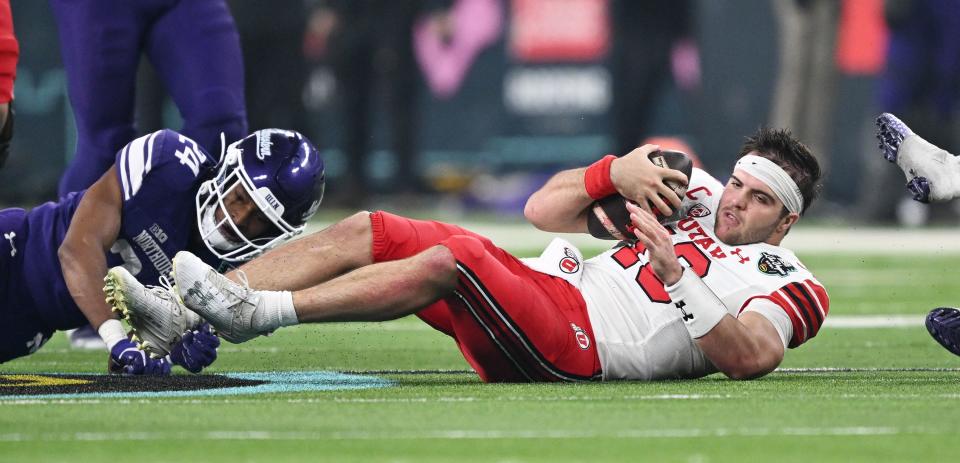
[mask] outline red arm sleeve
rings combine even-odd
[[[17,64],[19,55],[19,46],[14,33],[13,23],[11,9],[9,0],[0,0],[0,103],[5,103],[11,101],[13,97],[13,90]]]

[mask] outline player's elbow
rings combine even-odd
[[[66,240],[63,241],[59,247],[57,252],[58,258],[61,262],[72,260],[76,254],[75,250],[75,246],[70,243]]]
[[[57,252],[58,258],[62,268],[65,269],[70,268],[73,264],[79,260],[79,246],[71,241],[65,239],[59,247]]]
[[[747,367],[730,369],[723,372],[729,379],[741,381],[755,379],[763,376],[768,372],[759,371],[755,369]]]
[[[71,270],[75,270],[82,266],[85,261],[89,260],[90,244],[82,239],[68,234],[57,250],[58,259],[62,269],[65,273]]]
[[[729,378],[735,380],[749,380],[762,377],[774,370],[779,362],[772,362],[760,355],[750,354],[739,356],[721,367],[717,367]]]
[[[548,230],[549,222],[544,212],[545,209],[538,198],[537,194],[533,194],[527,201],[524,208],[524,216],[526,220],[540,230]]]

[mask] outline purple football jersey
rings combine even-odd
[[[169,274],[172,268],[171,260],[178,251],[187,250],[195,253],[215,267],[221,264],[202,244],[192,245],[191,240],[197,233],[195,196],[201,183],[212,175],[217,161],[191,139],[171,130],[161,130],[134,140],[117,153],[115,164],[123,202],[119,234],[107,257],[107,267],[123,265],[144,284],[157,285],[160,276]],[[27,290],[37,314],[52,329],[68,329],[86,324],[86,319],[74,302],[62,275],[58,252],[74,213],[83,196],[83,192],[70,194],[57,203],[47,203],[32,210],[26,216],[25,232],[26,239],[22,269],[19,273],[21,283]]]

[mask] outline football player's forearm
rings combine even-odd
[[[743,319],[734,318],[723,303],[701,279],[691,271],[683,271],[679,280],[675,284],[664,286],[674,305],[680,312],[681,318],[690,335],[708,358],[719,370],[732,379],[749,379],[761,376],[775,369],[782,358],[782,345],[776,329],[763,316],[748,312],[742,315]]]
[[[95,329],[105,321],[114,317],[105,301],[102,289],[104,277],[107,271],[106,255],[120,233],[121,193],[115,165],[100,177],[85,193],[77,208],[63,242],[58,251],[63,276],[73,299]]]
[[[525,206],[524,214],[528,221],[540,230],[558,232],[587,232],[586,212],[593,200],[587,193],[584,184],[584,176],[585,168],[577,168],[560,172],[554,176],[542,187],[530,196]]]
[[[96,329],[105,321],[113,317],[110,307],[105,301],[102,288],[103,280],[107,270],[106,261],[102,250],[97,249],[91,250],[83,246],[64,242],[59,251],[59,256],[64,279],[75,302],[92,326]]]
[[[702,337],[696,339],[697,344],[715,367],[730,378],[740,380],[760,377],[775,369],[779,362],[772,362],[761,344],[749,329],[738,320],[727,314],[715,327]]]

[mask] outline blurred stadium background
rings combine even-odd
[[[901,11],[907,2],[872,0],[828,1],[767,1],[469,0],[397,3],[420,16],[377,18],[376,7],[371,18],[353,23],[342,13],[338,23],[374,43],[367,164],[370,181],[358,181],[348,168],[347,115],[343,84],[336,77],[347,47],[324,35],[324,9],[337,12],[338,2],[289,0],[264,2],[230,1],[240,31],[247,65],[247,103],[251,130],[271,126],[298,128],[317,142],[327,156],[329,184],[327,207],[382,207],[378,200],[402,198],[403,205],[432,204],[453,212],[519,213],[526,196],[557,168],[584,164],[652,136],[676,137],[696,153],[708,168],[723,175],[745,136],[761,125],[790,126],[815,149],[826,170],[823,201],[812,209],[811,216],[846,222],[892,222],[903,195],[899,173],[877,155],[872,120],[880,110],[899,110],[909,124],[952,149],[952,133],[955,117],[924,117],[938,102],[919,94],[906,105],[884,98],[890,28],[888,19],[921,21]],[[47,3],[18,1],[12,4],[21,51],[16,88],[17,130],[10,162],[0,173],[0,205],[30,206],[56,197],[56,183],[73,151],[75,138],[54,22]],[[145,61],[138,84],[138,131],[180,127],[179,115]],[[407,25],[415,60],[411,77],[397,77],[397,49],[384,25]],[[411,175],[400,172],[395,137],[407,138],[414,161]],[[399,80],[410,104],[398,111],[388,110]],[[955,224],[955,213],[947,206],[933,219]],[[935,65],[928,74],[917,70],[917,82],[936,82]],[[900,219],[923,224],[925,208]],[[393,117],[409,119],[395,131]]]

